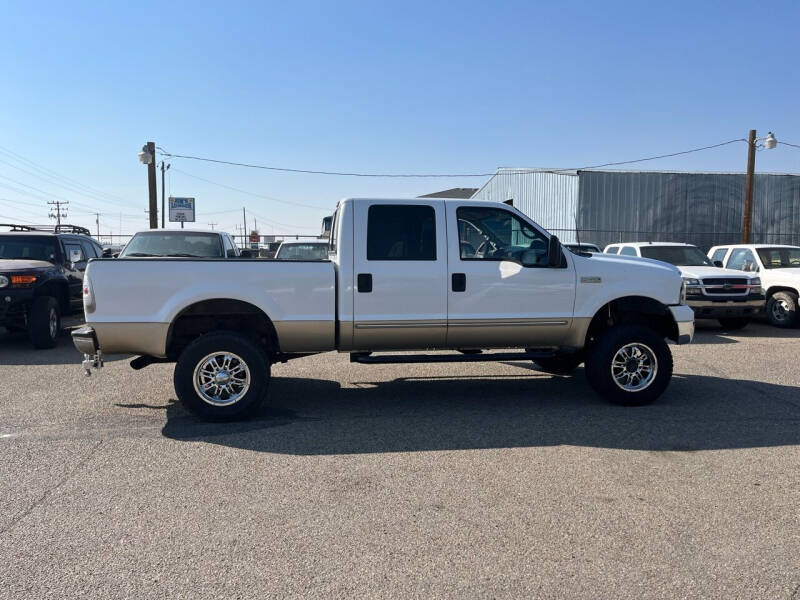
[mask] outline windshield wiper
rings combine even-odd
[[[186,257],[203,258],[202,256],[193,254],[185,253],[173,253],[171,254],[167,254],[163,256],[168,257]]]
[[[147,253],[137,252],[133,252],[125,254],[124,253],[123,257],[153,257],[158,255],[156,255]]]

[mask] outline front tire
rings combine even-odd
[[[722,327],[727,330],[740,330],[747,326],[751,319],[743,318],[720,318],[719,322]]]
[[[57,343],[57,339],[61,329],[61,323],[58,303],[55,298],[48,296],[42,296],[34,299],[29,316],[29,337],[34,347],[38,349],[47,349],[55,347]]]
[[[669,347],[661,335],[646,327],[635,325],[621,325],[612,328],[601,334],[588,352],[585,367],[587,378],[592,388],[611,403],[628,406],[638,406],[648,404],[655,400],[664,392],[670,381],[673,369],[673,361]]]
[[[201,336],[186,347],[177,361],[174,372],[174,387],[179,400],[190,411],[204,419],[214,421],[226,421],[245,418],[255,413],[266,395],[270,376],[269,360],[265,352],[254,342],[243,335],[233,332],[213,332]]]
[[[786,291],[780,291],[771,295],[767,301],[766,310],[769,321],[774,326],[784,328],[788,328],[792,327],[797,323],[798,317],[798,295],[792,292]]]

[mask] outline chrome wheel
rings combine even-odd
[[[630,343],[623,346],[617,351],[612,360],[611,369],[612,378],[618,387],[628,392],[638,392],[650,386],[656,377],[658,366],[655,354],[647,345],[640,343]]]
[[[58,316],[57,312],[54,308],[50,310],[49,316],[49,320],[48,324],[50,336],[53,340],[57,337],[58,331]]]
[[[213,406],[228,406],[236,403],[248,392],[251,380],[250,371],[244,360],[239,356],[230,352],[215,352],[207,355],[199,361],[194,371],[193,383],[195,391],[203,401]]]
[[[786,300],[782,299],[774,299],[772,303],[772,309],[771,307],[772,316],[775,321],[782,322],[786,321],[789,317],[791,308],[789,304]]]

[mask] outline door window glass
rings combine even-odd
[[[620,255],[631,256],[637,256],[637,252],[636,252],[635,248],[628,246],[623,246],[619,253]]]
[[[433,207],[421,205],[371,205],[368,211],[367,238],[367,260],[436,260],[436,231],[435,212]]]
[[[743,248],[733,250],[727,265],[727,268],[745,271],[755,271],[756,264],[754,255],[749,249]]]
[[[95,251],[94,246],[90,242],[86,241],[81,241],[81,246],[84,252],[85,258],[95,258],[99,256]]]
[[[604,253],[615,254],[617,254],[619,250],[619,246],[610,246],[606,248]]]
[[[712,262],[718,261],[722,262],[727,252],[727,248],[720,248],[716,250],[715,250],[711,258]]]
[[[73,242],[69,243],[64,243],[65,253],[65,259],[67,263],[71,263],[72,253],[73,251],[77,251],[80,255],[80,259],[75,263],[76,267],[80,268],[84,265],[86,258],[81,246],[78,242]]]
[[[465,260],[512,260],[528,266],[547,266],[547,254],[548,240],[543,234],[509,211],[500,208],[478,207],[458,207],[457,214],[460,250],[460,259]]]

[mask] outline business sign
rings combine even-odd
[[[169,222],[195,222],[195,198],[179,197],[169,197]]]

